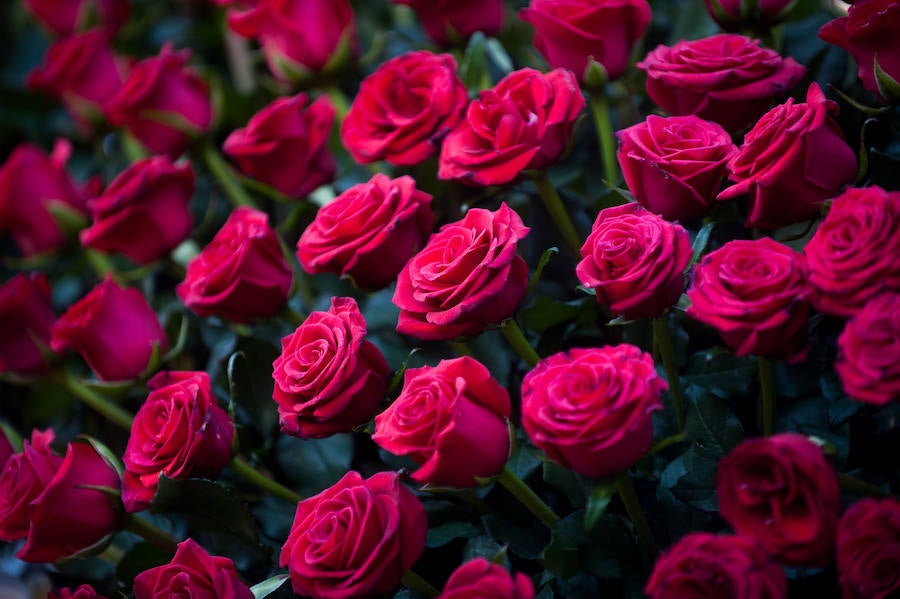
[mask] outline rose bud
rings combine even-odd
[[[836,103],[826,99],[818,85],[813,83],[808,90],[806,103],[796,103],[791,99],[767,112],[746,136],[740,149],[728,162],[729,178],[736,183],[718,194],[718,200],[731,199],[746,193],[750,195],[750,210],[746,222],[747,227],[772,229],[814,218],[820,213],[823,201],[835,195],[857,176],[856,152],[847,144],[839,127],[832,117],[839,110]]]
[[[42,273],[32,272],[30,273],[19,273],[0,287],[0,373],[37,374],[44,372],[47,366],[43,352],[50,348],[51,328],[56,319],[51,303],[51,290],[48,278]]]
[[[847,395],[853,399],[881,406],[900,399],[900,293],[889,292],[875,297],[866,304],[846,325],[838,340],[838,356],[835,367]]]
[[[207,83],[193,70],[185,66],[191,50],[175,52],[170,43],[166,43],[158,55],[138,62],[132,69],[122,88],[106,105],[106,115],[111,124],[125,128],[153,153],[166,155],[174,159],[181,155],[187,148],[192,138],[202,134],[210,127],[212,120],[212,110]]]
[[[181,597],[235,599],[253,599],[254,595],[246,584],[240,578],[233,561],[226,557],[212,556],[191,537],[178,544],[174,557],[169,563],[143,571],[135,577],[133,587],[135,599],[167,599],[173,597]]]
[[[807,350],[808,322],[809,312],[807,278],[808,268],[803,255],[768,237],[755,240],[733,240],[707,255],[695,267],[692,284],[686,293],[692,305],[687,310],[687,315],[717,329],[725,343],[740,356],[755,355],[792,360],[802,358]]]
[[[471,599],[477,597],[483,597],[493,599],[533,599],[535,595],[534,587],[530,579],[522,573],[518,573],[513,576],[503,566],[490,562],[483,558],[477,558],[464,563],[455,570],[447,581],[439,599]]]
[[[123,459],[125,467],[122,497],[126,512],[135,512],[148,508],[156,492],[160,474],[176,479],[192,477],[216,478],[224,467],[231,461],[234,426],[229,414],[217,404],[212,392],[209,375],[204,372],[189,372],[167,371],[158,373],[147,384],[150,394],[135,416],[130,435]]]
[[[59,36],[66,36],[83,31],[89,26],[96,24],[102,25],[112,30],[116,30],[126,22],[130,12],[129,0],[24,0],[24,6],[36,19]]]
[[[576,348],[544,358],[525,377],[522,384],[522,423],[532,442],[546,453],[549,458],[586,477],[611,476],[625,471],[649,450],[653,434],[652,412],[662,409],[661,394],[667,387],[667,383],[657,375],[651,356],[631,344],[586,349]]]
[[[875,296],[888,292],[900,292],[900,263],[897,259],[900,249],[900,191],[887,191],[874,185],[865,189],[850,188],[832,201],[827,215],[804,248],[804,252],[808,259],[810,272],[809,281],[812,291],[810,300],[814,307],[824,313],[848,318],[857,313]]]
[[[683,537],[657,560],[645,589],[645,594],[651,599],[701,599],[716,598],[743,599],[787,599],[787,584],[784,569],[752,538],[737,536],[721,536],[697,531]]]
[[[442,340],[480,333],[489,325],[510,317],[523,298],[527,288],[528,268],[523,259],[516,254],[516,245],[529,231],[517,214],[502,202],[497,212],[474,208],[469,210],[462,220],[445,225],[429,239],[424,249],[410,259],[400,273],[392,301],[401,310],[398,319],[397,332],[425,340]]]
[[[194,221],[187,206],[194,190],[194,175],[190,163],[175,165],[162,155],[136,162],[119,174],[101,195],[87,203],[94,223],[80,232],[80,240],[84,246],[107,252],[121,253],[139,264],[148,264],[165,256],[183,241],[190,233]]]
[[[709,16],[726,31],[752,30],[763,33],[773,26],[785,21],[799,0],[704,0]]]
[[[328,140],[335,117],[335,110],[327,96],[323,96],[308,104],[307,94],[299,94],[292,97],[278,98],[251,117],[246,127],[233,131],[223,143],[223,152],[234,160],[242,172],[292,198],[302,198],[320,186],[332,181],[336,173],[336,162],[328,146]]]
[[[114,381],[134,379],[146,371],[156,348],[164,352],[168,347],[166,335],[152,307],[137,289],[120,287],[111,277],[107,277],[84,297],[69,308],[51,328],[51,348],[58,353],[68,348],[79,352],[101,381]]]
[[[692,115],[665,118],[650,114],[646,120],[616,133],[619,143],[617,157],[627,185],[637,201],[647,209],[669,220],[690,220],[703,215],[720,190],[722,182],[727,174],[727,162],[737,150],[728,133],[718,124]]]
[[[428,525],[425,510],[418,498],[400,483],[398,473],[380,472],[365,480],[356,471],[350,471],[334,485],[299,503],[289,535],[280,553],[279,566],[287,567],[294,593],[314,599],[348,599],[383,595],[396,587],[402,577],[423,553]]]
[[[519,11],[519,17],[535,27],[534,45],[552,67],[571,70],[583,83],[589,59],[601,64],[610,80],[622,77],[629,65],[632,48],[643,35],[651,20],[651,9],[646,0],[531,0],[528,7]]]
[[[504,20],[504,0],[391,0],[393,3],[407,5],[415,11],[429,38],[440,46],[461,45],[475,33],[480,31],[486,36],[492,36],[500,31]]]
[[[803,436],[795,433],[786,433],[764,438],[747,439],[719,462],[716,478],[716,487],[721,515],[739,535],[753,538],[769,553],[788,565],[822,567],[831,561],[840,506],[840,492],[836,474],[818,446]]]
[[[679,225],[671,223],[646,210],[635,202],[601,210],[581,251],[583,259],[576,266],[576,275],[585,287],[594,289],[598,303],[609,306],[614,315],[622,315],[629,320],[658,316],[678,300],[685,286],[684,272],[690,262],[692,251],[689,233]]]
[[[836,559],[844,599],[886,599],[896,596],[900,588],[900,502],[893,498],[880,499],[864,498],[849,507],[840,520],[837,532]]]
[[[282,431],[301,438],[322,437],[337,433],[347,432],[369,421],[374,415],[384,398],[391,370],[380,351],[369,341],[365,340],[366,323],[354,299],[345,297],[333,297],[328,312],[313,311],[293,334],[282,338],[282,352],[273,364],[274,391],[273,398],[277,403]]]
[[[8,457],[4,462],[0,471],[0,540],[8,542],[26,538],[28,534],[29,524],[29,506],[42,492],[60,468],[63,458],[53,454],[50,446],[55,436],[52,428],[40,433],[36,428],[32,433],[30,442],[26,439],[23,444],[24,448],[22,452]]]
[[[783,97],[804,76],[805,68],[790,58],[783,58],[773,50],[761,47],[759,41],[735,34],[720,34],[692,41],[681,41],[670,47],[661,44],[636,65],[647,72],[646,90],[653,101],[673,116],[692,115],[718,123],[731,133],[740,132],[753,123],[777,100]]]
[[[187,266],[185,280],[176,287],[176,293],[186,306],[200,316],[217,316],[234,322],[245,323],[257,318],[269,318],[278,313],[286,304],[292,281],[292,270],[286,261],[276,232],[270,227],[266,213],[248,207],[236,208],[210,243]]]
[[[341,137],[344,145],[356,161],[363,164],[385,159],[391,165],[412,166],[418,164],[436,152],[442,140],[461,120],[469,100],[466,88],[456,73],[457,65],[450,53],[436,55],[426,51],[411,51],[396,57],[380,65],[375,72],[364,79],[341,127]]]
[[[574,124],[586,104],[572,72],[557,69],[545,74],[526,68],[511,72],[492,89],[483,91],[468,107],[465,118],[444,140],[439,159],[438,178],[443,179],[458,179],[474,185],[499,185],[515,181],[525,169],[543,169],[557,160],[568,147]]]
[[[404,455],[423,465],[410,476],[418,483],[439,486],[474,487],[479,483],[478,479],[496,476],[503,468],[510,454],[509,420],[511,409],[508,392],[492,377],[486,367],[472,358],[465,356],[450,360],[443,360],[435,367],[427,366],[406,370],[401,394],[387,409],[375,418],[375,433],[371,439],[384,449],[396,455]]]
[[[109,599],[105,596],[98,594],[94,588],[88,584],[83,584],[73,590],[70,588],[61,588],[48,592],[47,599]]]
[[[430,204],[431,196],[417,189],[411,176],[403,176],[393,180],[379,173],[366,183],[353,186],[319,209],[314,220],[304,231],[297,244],[297,258],[306,272],[312,274],[332,272],[350,277],[356,286],[363,289],[381,289],[392,283],[409,259],[422,248],[433,230],[433,215]]]

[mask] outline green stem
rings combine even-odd
[[[496,480],[513,495],[530,511],[542,522],[551,529],[561,520],[558,515],[529,487],[506,465]]]
[[[581,257],[582,242],[566,209],[562,202],[558,193],[546,174],[543,170],[533,179],[546,208],[561,234],[566,245],[576,258]]]
[[[465,356],[474,357],[474,353],[471,349],[465,342],[457,340],[448,340],[448,344],[454,352],[459,356]]]
[[[108,275],[112,275],[113,279],[118,280],[117,274],[113,263],[108,254],[87,248],[84,252],[85,258],[89,265],[96,273],[99,277],[104,278]]]
[[[762,427],[764,436],[772,436],[775,432],[775,406],[776,398],[775,391],[774,370],[772,362],[767,358],[762,356],[758,356],[758,364],[759,378],[761,389],[762,411]]]
[[[337,129],[340,129],[340,126],[344,119],[350,108],[350,104],[346,96],[342,90],[335,85],[330,85],[324,90],[335,109],[336,115],[336,121]]]
[[[655,560],[659,553],[649,525],[643,512],[633,487],[629,473],[625,471],[617,475],[615,481],[617,491],[634,526],[640,543],[651,560]]]
[[[401,579],[401,583],[408,588],[418,594],[428,598],[432,598],[440,595],[440,591],[430,583],[412,570],[408,570]]]
[[[880,498],[886,498],[891,496],[891,494],[879,487],[868,482],[847,474],[842,473],[838,473],[838,480],[842,489],[852,494],[860,496],[868,496]]]
[[[126,430],[131,430],[133,419],[132,415],[106,397],[86,385],[69,372],[64,375],[63,381],[67,389],[71,392],[83,403],[115,424]]]
[[[273,480],[265,476],[248,463],[242,456],[236,456],[229,465],[234,472],[249,482],[269,492],[273,495],[281,498],[293,503],[297,503],[303,500],[303,497],[288,488]]]
[[[254,202],[250,196],[240,183],[238,178],[233,172],[223,157],[210,142],[202,146],[202,156],[203,160],[229,200],[236,207],[245,206],[256,207]]]
[[[671,337],[668,328],[667,317],[663,315],[652,319],[653,334],[663,362],[675,413],[679,432],[684,431],[685,413],[685,404],[679,375],[675,359],[675,353]]]
[[[129,531],[141,537],[152,544],[166,552],[174,554],[177,548],[178,540],[166,532],[149,522],[132,514],[128,514],[124,521],[124,528]]]
[[[541,358],[539,354],[535,351],[527,340],[523,332],[513,318],[509,318],[502,322],[500,326],[501,331],[511,346],[528,365],[533,368],[540,362]]]
[[[619,171],[616,156],[617,143],[614,134],[609,103],[605,94],[599,92],[590,94],[590,106],[594,119],[595,126],[598,138],[606,183],[611,187],[617,184],[619,177]]]

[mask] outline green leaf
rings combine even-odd
[[[710,451],[694,444],[687,452],[675,460],[681,462],[677,469],[684,470],[670,488],[671,493],[678,499],[691,506],[707,512],[716,512],[718,508],[717,498],[715,491],[715,474],[719,457]],[[671,484],[671,477],[666,477],[666,483]]]
[[[526,295],[531,293],[540,279],[546,265],[552,256],[559,253],[559,249],[555,246],[549,248],[543,252],[531,277],[528,284]]]
[[[173,555],[146,541],[141,541],[132,546],[120,560],[116,566],[116,578],[128,587],[132,585],[134,577],[148,569],[169,563]]]
[[[493,562],[496,556],[504,551],[504,548],[500,545],[490,536],[482,535],[470,540],[466,545],[463,551],[463,561],[469,561],[480,557]]]
[[[452,521],[436,526],[431,526],[428,530],[426,542],[426,547],[433,548],[445,545],[456,539],[461,538],[470,539],[482,532],[482,528],[468,522]]]
[[[723,456],[727,454],[744,439],[743,429],[737,417],[729,407],[724,400],[714,397],[701,388],[692,385],[685,390],[685,394],[689,402],[689,409],[686,416],[685,425],[685,431],[701,448],[706,449],[719,456]]]
[[[520,557],[527,559],[536,559],[544,548],[546,543],[546,538],[542,537],[539,529],[522,527],[498,514],[489,514],[482,516],[482,523],[489,534],[494,538],[508,545],[510,550]]]
[[[285,477],[303,497],[313,495],[334,484],[349,470],[353,456],[353,436],[349,434],[341,434],[322,439],[300,439],[285,435],[279,436],[276,445],[276,459]]]
[[[580,571],[580,555],[579,544],[584,540],[582,514],[581,512],[575,512],[562,520],[553,528],[550,542],[543,551],[540,557],[540,561],[548,571],[562,578],[570,578]]]
[[[703,226],[697,234],[692,243],[692,256],[690,261],[685,269],[685,272],[689,272],[692,267],[700,258],[707,246],[712,232],[716,224],[716,221],[710,221]]]
[[[253,544],[258,544],[258,536],[256,524],[245,503],[235,495],[223,487],[209,480],[196,478],[176,480],[161,474],[159,478],[159,486],[150,507],[151,513],[178,513],[184,515],[193,529],[205,531],[225,531]]]
[[[281,587],[288,578],[288,574],[279,574],[250,587],[250,591],[253,593],[254,599],[262,599],[273,593]]]
[[[525,480],[534,473],[544,460],[544,455],[542,451],[534,446],[526,440],[520,439],[516,445],[515,449],[507,464],[510,468],[520,479]]]
[[[585,492],[580,480],[572,471],[550,460],[543,462],[543,479],[546,483],[564,493],[576,508],[580,508],[584,506],[586,501]]]
[[[488,38],[486,41],[486,48],[487,56],[495,67],[499,70],[501,77],[504,77],[513,70],[513,63],[506,50],[497,38]]]
[[[691,356],[684,374],[684,379],[687,384],[693,384],[704,388],[718,397],[726,398],[747,390],[756,377],[757,369],[757,361],[751,357],[738,358],[731,351],[712,349],[711,350],[699,352]]]
[[[598,484],[592,490],[588,498],[584,519],[584,527],[586,531],[592,530],[596,525],[599,520],[604,514],[611,500],[616,495],[616,488],[614,483],[608,483],[606,484]]]
[[[459,67],[460,78],[471,92],[491,87],[491,81],[487,71],[487,49],[486,38],[482,32],[476,32],[470,39]]]

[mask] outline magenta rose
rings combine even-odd
[[[895,596],[900,589],[900,515],[900,503],[894,498],[879,499],[865,498],[856,502],[848,508],[840,520],[837,532],[836,555],[837,566],[844,599],[888,599]]]
[[[15,453],[15,450],[5,431],[0,427],[0,474],[7,460]]]
[[[618,474],[628,469],[649,449],[653,435],[652,412],[662,409],[661,395],[668,383],[657,375],[651,356],[633,345],[623,344],[598,348],[575,348],[543,358],[525,377],[522,384],[522,423],[532,442],[546,453],[549,458],[586,477],[602,477]]]
[[[529,231],[517,214],[502,202],[497,212],[474,208],[469,210],[462,220],[445,225],[430,238],[424,249],[410,259],[400,273],[392,301],[400,310],[396,331],[424,340],[451,339],[459,336],[479,334],[487,325],[510,317],[524,296],[527,288],[528,268],[523,259],[515,253],[517,244]]]
[[[327,96],[320,97],[308,104],[308,96],[302,93],[292,97],[278,98],[251,117],[246,127],[237,129],[228,136],[223,145],[223,151],[236,162],[242,172],[293,198],[302,198],[318,187],[333,180],[337,169],[335,160],[328,146],[328,140],[335,117],[335,110]]]
[[[74,590],[70,588],[59,588],[49,592],[46,599],[109,599],[105,596],[98,594],[94,588],[88,584],[82,584]]]
[[[405,4],[414,10],[427,34],[434,42],[441,46],[460,44],[479,31],[488,36],[492,36],[500,31],[504,20],[504,0],[390,0],[396,4]]]
[[[30,13],[40,22],[55,33],[61,36],[66,36],[82,31],[87,27],[98,22],[102,25],[112,30],[116,30],[126,22],[130,12],[129,0],[24,0],[23,4]]]
[[[650,114],[645,121],[616,132],[619,142],[617,158],[629,189],[639,203],[649,210],[669,220],[689,220],[701,216],[719,192],[727,171],[726,163],[737,150],[728,133],[719,124],[690,115],[665,118]]]
[[[533,599],[535,595],[533,584],[527,576],[521,573],[513,575],[502,566],[491,562],[483,558],[477,558],[466,562],[453,571],[438,599]]]
[[[294,593],[314,599],[354,599],[380,596],[395,588],[402,577],[423,553],[428,525],[425,510],[418,498],[400,482],[398,473],[380,472],[367,479],[350,470],[339,482],[322,492],[299,503],[289,535],[280,553],[279,566],[287,567]]]
[[[835,367],[847,395],[856,400],[881,406],[900,399],[900,293],[891,292],[877,296],[869,301],[846,325],[838,340],[838,356]]]
[[[178,544],[174,557],[169,563],[143,571],[135,577],[133,587],[135,599],[167,599],[175,597],[189,597],[193,599],[252,599],[254,595],[246,584],[242,581],[232,560],[225,557],[211,555],[191,537]]]
[[[773,26],[785,20],[798,2],[797,0],[704,0],[709,16],[727,31],[733,31],[748,30],[762,33],[768,30]]]
[[[427,366],[406,370],[402,390],[398,398],[375,419],[375,433],[372,438],[379,446],[396,455],[404,455],[423,465],[410,476],[418,483],[439,486],[472,487],[479,483],[478,479],[497,475],[506,463],[510,452],[509,420],[511,409],[508,392],[493,378],[486,367],[472,358],[465,356],[450,360],[443,360],[435,367]]]
[[[351,187],[318,211],[314,220],[304,231],[297,244],[297,258],[306,272],[312,274],[332,272],[351,277],[354,284],[362,289],[380,289],[392,283],[408,260],[423,247],[433,228],[433,214],[430,206],[431,196],[417,189],[414,180],[408,176],[392,179],[380,173],[373,176],[369,182]]]
[[[63,458],[54,454],[50,446],[56,436],[51,428],[43,432],[34,429],[30,441],[26,439],[23,444],[23,451],[7,458],[0,467],[0,525],[0,540],[10,542],[26,538],[28,534],[30,513],[29,506],[38,497],[60,468]]]
[[[44,372],[47,366],[43,352],[49,349],[51,336],[51,327],[56,320],[56,316],[51,304],[51,289],[48,279],[43,273],[32,272],[30,273],[19,273],[0,287],[0,372],[9,372],[21,374],[38,374]]]

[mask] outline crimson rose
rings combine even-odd
[[[34,429],[30,439],[23,442],[23,451],[8,457],[0,466],[0,540],[10,542],[28,537],[29,525],[29,506],[41,493],[58,471],[63,459],[53,453],[50,445],[55,437],[53,429],[48,429],[44,432]]]
[[[844,599],[888,599],[900,591],[900,502],[893,498],[879,499],[865,498],[856,502],[848,508],[840,520],[837,533],[836,558]]]
[[[846,325],[838,340],[838,357],[835,367],[844,389],[851,398],[877,405],[885,405],[891,401],[900,400],[900,293],[890,292],[877,296],[869,301]]]
[[[37,374],[46,370],[46,364],[42,348],[49,349],[51,337],[51,328],[56,319],[51,303],[51,289],[48,279],[43,273],[33,272],[29,273],[19,273],[0,287],[0,373],[9,372],[24,374]]]
[[[480,557],[466,562],[455,570],[447,581],[441,594],[438,599],[533,599],[535,595],[533,584],[527,576],[521,573],[513,575],[502,566]]]
[[[226,557],[212,556],[195,541],[189,538],[178,544],[175,554],[169,563],[143,571],[135,577],[133,587],[135,599],[169,599],[175,597],[189,597],[193,599],[252,599],[254,596],[247,585],[242,581],[232,560]]]
[[[105,596],[99,595],[91,585],[83,584],[73,590],[69,588],[60,588],[49,592],[46,599],[109,599]]]

